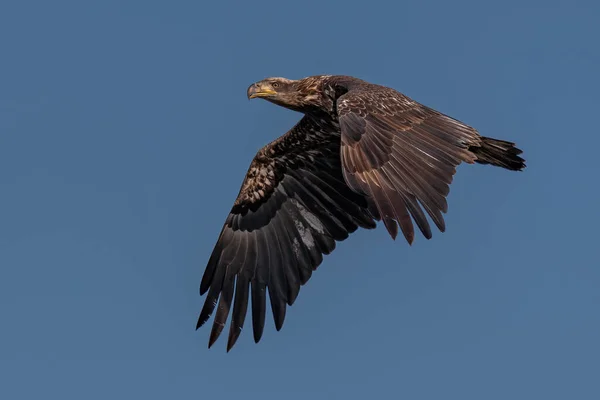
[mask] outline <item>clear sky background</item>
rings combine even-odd
[[[352,1],[344,2],[60,1],[1,1],[0,7],[0,397],[4,399],[283,399],[600,399],[600,293],[598,125],[600,98],[599,2],[589,1]],[[235,348],[227,354],[224,336],[208,351],[209,326],[194,330],[203,299],[197,293],[204,267],[252,157],[261,146],[287,131],[301,116],[263,101],[247,101],[245,88],[254,81],[273,75],[297,78],[320,73],[348,74],[395,88],[420,101],[478,128],[483,135],[516,141],[525,152],[528,169],[520,174],[486,166],[461,165],[450,190],[446,234],[435,233],[430,242],[418,235],[413,246],[389,239],[384,228],[356,233],[325,260],[288,312],[283,331],[276,332],[269,312],[263,341],[255,346],[249,322]]]

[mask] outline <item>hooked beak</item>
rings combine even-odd
[[[259,97],[268,97],[277,94],[277,92],[271,89],[263,87],[260,83],[255,83],[251,85],[250,85],[247,91],[247,95],[248,99],[251,99]]]

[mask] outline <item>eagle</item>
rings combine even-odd
[[[415,225],[425,238],[430,239],[433,233],[427,215],[441,233],[446,230],[443,214],[449,210],[446,199],[458,164],[487,164],[513,171],[522,171],[526,166],[520,150],[512,142],[481,136],[475,128],[426,106],[391,88],[344,75],[316,75],[297,80],[273,77],[253,83],[247,90],[248,99],[260,98],[304,115],[288,132],[257,151],[252,161],[206,266],[200,285],[200,296],[207,294],[195,329],[204,325],[216,309],[208,346],[212,346],[221,334],[231,311],[227,348],[228,353],[240,336],[246,318],[250,297],[254,341],[258,344],[263,334],[268,296],[276,331],[282,330],[287,307],[294,304],[300,290],[327,255],[359,228],[374,229],[378,221],[382,223],[393,240],[400,231],[410,246],[415,238]]]

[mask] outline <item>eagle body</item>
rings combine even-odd
[[[410,245],[416,236],[413,222],[426,239],[433,237],[427,215],[441,232],[446,231],[443,215],[448,209],[446,198],[457,166],[462,162],[493,165],[518,172],[526,167],[514,143],[482,136],[474,128],[417,102],[393,89],[348,76],[320,75],[297,80],[282,78],[268,78],[249,86],[247,94],[249,98],[261,98],[305,115],[290,130],[258,151],[251,163],[238,195],[227,217],[202,277],[200,295],[207,294],[197,325],[202,326],[217,308],[209,340],[210,348],[220,335],[231,312],[227,351],[233,347],[243,329],[250,298],[254,341],[259,342],[263,333],[268,295],[276,329],[282,329],[287,306],[294,304],[300,290],[323,260],[323,256],[331,253],[338,242],[346,239],[359,228],[373,229],[380,220],[394,240],[400,231]]]

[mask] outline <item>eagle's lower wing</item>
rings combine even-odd
[[[382,219],[390,235],[395,238],[398,231],[398,224],[409,244],[414,240],[414,230],[410,215],[425,237],[431,238],[431,229],[421,206],[426,210],[440,231],[445,231],[445,223],[442,214],[447,211],[446,197],[458,164],[463,162],[473,163],[475,156],[468,150],[468,146],[478,146],[480,135],[471,127],[416,102],[392,89],[376,86],[349,91],[338,99],[337,108],[341,132],[341,155],[344,177],[351,188],[369,197],[371,211],[377,219]]]
[[[209,342],[210,348],[223,330],[233,302],[232,317],[227,347],[228,351],[235,343],[242,329],[247,311],[249,295],[252,299],[252,317],[254,338],[257,343],[262,336],[265,320],[267,289],[277,330],[281,329],[285,317],[286,305],[292,305],[300,289],[321,262],[323,254],[329,254],[335,247],[335,241],[344,240],[359,227],[374,228],[375,224],[364,197],[350,189],[344,181],[340,160],[340,146],[339,131],[305,116],[300,122],[285,135],[259,151],[252,162],[233,207],[226,220],[202,278],[200,294],[208,293],[196,327],[202,326],[217,307]]]

